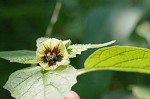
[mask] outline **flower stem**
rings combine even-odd
[[[58,17],[62,4],[61,5],[61,0],[57,0],[56,5],[54,9],[53,13],[48,26],[47,27],[45,35],[46,37],[50,37],[52,33],[54,25],[57,21]]]
[[[86,70],[83,68],[82,69],[78,69],[77,72],[77,76],[79,76],[86,73],[94,71],[98,71],[96,69],[92,69]]]

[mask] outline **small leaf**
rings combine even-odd
[[[67,48],[70,46],[71,42],[71,40],[64,40],[63,43],[66,47]]]
[[[133,72],[146,73],[150,74],[150,50],[148,49],[134,47],[122,46],[115,46],[113,47],[108,47],[100,49],[96,51],[91,55],[89,56],[85,62],[85,70],[91,71],[98,70],[111,70],[118,71]]]
[[[71,58],[76,57],[76,54],[81,54],[82,51],[85,51],[90,48],[98,48],[102,47],[107,46],[116,42],[116,40],[113,40],[115,41],[111,41],[103,44],[77,44],[71,45],[68,47],[69,57]]]
[[[150,97],[150,87],[145,86],[141,86],[134,85],[130,86],[130,88],[135,96],[139,99],[149,99]]]
[[[17,50],[19,51],[6,51],[0,52],[0,57],[6,59],[6,60],[10,60],[10,62],[16,62],[26,64],[36,64],[37,63],[36,58],[36,56],[35,51],[21,50]]]
[[[10,91],[12,96],[16,98],[17,99],[63,99],[65,94],[69,92],[70,91],[72,86],[76,83],[76,69],[75,69],[71,66],[67,65],[69,66],[61,66],[54,71],[54,70],[45,71],[44,72],[42,68],[37,66],[33,67],[27,68],[20,70],[17,71],[12,74],[11,75],[8,80],[4,87],[6,89]]]

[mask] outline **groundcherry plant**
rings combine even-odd
[[[85,73],[93,71],[102,70],[124,71],[125,72],[134,72],[145,73],[150,74],[150,50],[148,49],[135,47],[123,46],[104,47],[109,45],[114,43],[115,41],[116,40],[101,44],[71,44],[71,40],[61,40],[54,38],[48,38],[42,37],[37,39],[37,50],[35,51],[24,50],[10,51],[6,51],[0,52],[0,57],[10,61],[11,62],[16,62],[24,64],[32,64],[31,66],[17,71],[11,74],[8,80],[4,86],[4,88],[10,91],[12,97],[16,98],[17,99],[64,99],[64,96],[70,91],[72,87],[77,81],[76,82],[76,77]],[[84,68],[82,69],[76,69],[72,66],[70,64],[70,58],[75,58],[77,54],[81,54],[81,52],[86,50],[90,48],[99,48],[100,48],[87,58],[84,64]],[[103,47],[105,48],[101,48],[99,47]]]

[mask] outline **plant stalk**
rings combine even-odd
[[[79,76],[86,73],[94,71],[97,71],[97,69],[93,69],[85,70],[83,67],[82,69],[78,69],[77,72],[77,76]]]
[[[57,0],[56,5],[55,7],[51,18],[46,30],[45,36],[47,37],[51,37],[51,36],[53,29],[55,23],[57,22],[59,13],[62,5],[61,2],[61,0]]]

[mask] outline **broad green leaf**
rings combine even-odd
[[[70,91],[72,86],[76,83],[76,69],[75,69],[71,66],[67,65],[69,66],[61,66],[54,71],[55,70],[43,71],[42,67],[36,66],[19,70],[10,75],[10,76],[7,82],[4,87],[6,89],[10,91],[12,96],[16,98],[17,99],[63,99],[65,94],[69,92]]]
[[[76,57],[76,54],[81,54],[82,51],[85,51],[90,48],[98,48],[102,47],[107,46],[114,43],[116,40],[108,42],[107,43],[99,44],[77,44],[71,45],[68,47],[69,57],[71,58]]]
[[[150,87],[145,86],[141,86],[134,85],[130,86],[130,88],[135,96],[139,99],[149,99],[150,97]]]
[[[91,71],[96,70],[111,70],[118,71],[135,72],[146,73],[150,74],[150,50],[148,49],[134,47],[124,46],[114,46],[112,47],[108,47],[100,49],[96,51],[91,55],[89,56],[85,62],[85,70]]]
[[[36,57],[35,51],[21,50],[17,50],[19,51],[4,51],[0,52],[0,57],[6,59],[6,60],[10,60],[10,62],[16,62],[26,64],[36,64],[37,63],[36,59],[35,55]]]

